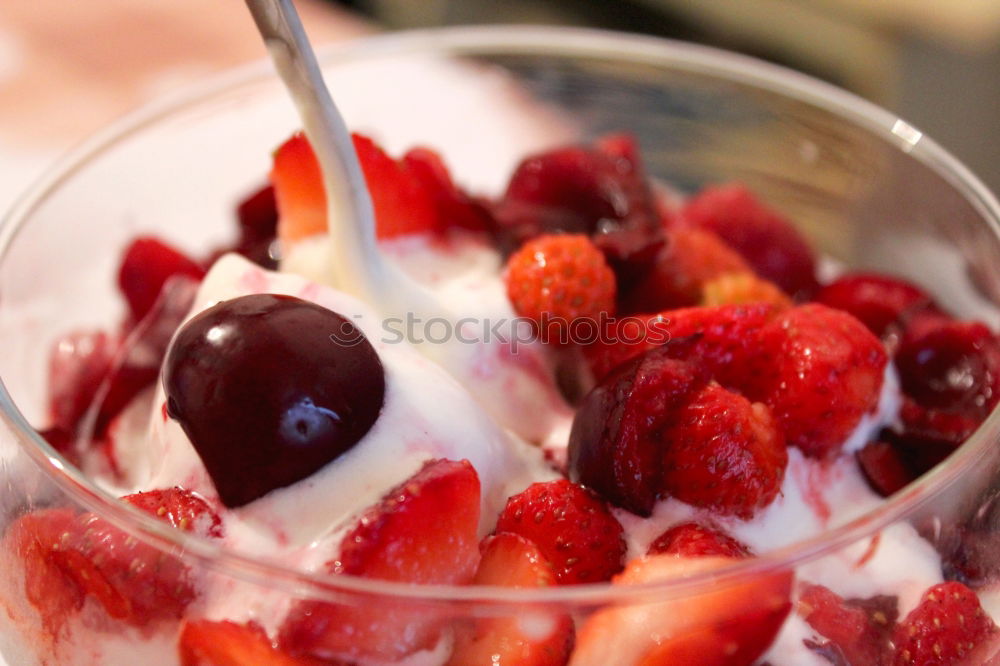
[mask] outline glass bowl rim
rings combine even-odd
[[[488,606],[522,605],[587,605],[664,600],[697,593],[706,586],[724,586],[762,575],[776,574],[848,546],[915,512],[949,488],[987,454],[1000,427],[1000,410],[996,410],[951,457],[874,509],[842,525],[752,559],[744,560],[681,578],[637,585],[616,586],[606,583],[533,589],[480,586],[420,585],[307,572],[224,548],[203,538],[177,530],[104,491],[54,450],[26,421],[0,377],[0,408],[19,436],[17,445],[73,501],[150,545],[188,560],[200,567],[272,589],[282,589],[311,598],[378,597],[432,604]],[[360,60],[416,54],[462,57],[479,55],[536,55],[615,59],[702,75],[769,91],[825,110],[895,145],[945,179],[986,221],[995,236],[1000,236],[1000,205],[986,187],[957,159],[896,115],[853,94],[793,70],[728,51],[662,38],[583,28],[520,26],[463,26],[381,34],[328,45],[319,50],[323,66],[343,65]],[[172,115],[236,90],[277,79],[266,58],[219,74],[144,106],[99,131],[55,163],[13,205],[0,221],[0,262],[5,258],[20,228],[46,197],[106,150]]]

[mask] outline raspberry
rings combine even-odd
[[[508,259],[506,273],[507,294],[518,315],[532,319],[538,325],[542,341],[566,343],[570,341],[574,323],[579,319],[600,320],[602,313],[613,314],[615,298],[615,278],[602,253],[583,235],[550,235],[537,238],[527,243]]]
[[[519,535],[535,543],[543,554],[552,564],[559,584],[593,583],[608,580],[622,568],[625,549],[622,527],[612,515],[605,504],[590,491],[565,479],[533,484],[524,491],[511,497],[498,518],[496,533],[508,532]]]

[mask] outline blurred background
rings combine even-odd
[[[342,40],[373,32],[440,25],[518,23],[592,26],[664,36],[732,49],[800,70],[848,89],[901,115],[955,153],[996,191],[1000,191],[1000,4],[997,0],[739,0],[295,0],[310,33],[318,43]],[[5,207],[47,163],[89,134],[139,104],[228,67],[262,57],[264,52],[241,0],[87,0],[34,0],[0,3],[0,206]]]

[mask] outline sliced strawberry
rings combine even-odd
[[[136,507],[167,522],[181,530],[212,537],[221,537],[223,533],[220,518],[204,499],[182,488],[175,487],[167,489],[160,489],[137,493],[121,498]]]
[[[184,610],[196,597],[187,566],[175,558],[137,540],[92,513],[79,514],[69,509],[48,509],[24,515],[12,527],[8,536],[25,563],[25,585],[29,600],[43,613],[52,627],[58,627],[89,598],[100,604],[108,616],[142,628],[156,621],[180,618]],[[174,504],[189,503],[196,500],[179,498],[185,491],[172,491]],[[211,524],[219,520],[213,515],[205,514],[198,521]],[[156,512],[152,514],[167,519],[172,514]],[[137,505],[145,509],[151,506],[143,499]]]
[[[253,624],[239,624],[228,621],[191,620],[184,623],[180,633],[178,649],[181,666],[318,666],[335,662],[321,661],[305,657],[293,657],[276,648],[261,627]]]
[[[389,238],[416,233],[439,232],[444,230],[446,222],[439,218],[435,200],[420,178],[416,177],[406,168],[406,164],[392,159],[371,139],[355,133],[352,138],[366,181],[375,211],[377,237]]]
[[[278,214],[277,235],[282,242],[287,244],[313,235],[325,233],[327,228],[327,212],[326,195],[319,163],[305,135],[300,131],[284,142],[274,153],[270,179],[274,189]]]
[[[121,342],[109,334],[101,331],[71,333],[57,340],[49,356],[48,386],[49,408],[52,425],[74,434],[81,419],[91,405],[98,390],[110,370],[112,362]]]
[[[477,664],[503,664],[523,666],[561,666],[567,662],[574,636],[572,619],[567,615],[552,617],[542,615],[531,620],[552,625],[550,631],[541,636],[524,630],[524,613],[514,617],[495,617],[478,619],[457,627],[453,651],[448,666],[465,666]],[[517,534],[501,533],[486,538],[481,546],[482,556],[473,584],[524,588],[543,587],[557,584],[552,567],[533,543]]]
[[[606,666],[610,664],[641,664],[645,666],[675,666],[681,664],[704,666],[751,666],[767,650],[776,636],[791,608],[792,574],[763,574],[728,586],[719,585],[666,601],[607,608],[599,611],[586,620],[578,634],[572,662],[574,666]],[[653,555],[631,561],[624,572],[612,581],[617,585],[638,585],[679,579],[712,570],[731,562],[730,558],[706,557],[691,559],[665,555]]]
[[[95,437],[103,437],[109,424],[139,393],[154,383],[159,376],[159,371],[170,340],[189,310],[198,287],[197,282],[185,276],[173,276],[164,284],[159,297],[144,319],[134,325],[117,351],[99,392],[90,398],[97,401],[96,419],[92,429]]]
[[[584,397],[574,417],[568,447],[568,465],[570,478],[594,489],[610,502],[643,516],[649,516],[662,485],[663,444],[661,431],[688,396],[706,381],[702,371],[693,364],[671,358],[673,349],[668,345],[652,349],[614,370]]]
[[[749,518],[772,502],[779,493],[788,459],[784,440],[767,406],[759,403],[752,404],[746,398],[725,389],[714,381],[691,394],[673,416],[673,422],[663,434],[664,446],[662,491],[692,505],[709,509],[720,514]]]
[[[997,634],[997,627],[992,620],[983,610],[975,593],[961,583],[949,582],[933,586],[925,592],[918,606],[907,615],[898,625],[893,636],[895,651],[892,662],[894,666],[948,666],[968,663],[975,648]]]
[[[937,310],[933,300],[927,293],[915,285],[902,279],[873,273],[850,273],[823,287],[815,297],[816,301],[851,314],[861,321],[877,336],[883,336],[891,326],[901,326],[906,319],[923,310]]]
[[[358,134],[352,134],[353,142],[373,204],[377,237],[390,238],[413,233],[441,232],[448,222],[440,218],[437,210],[440,202],[447,211],[452,209],[451,204],[440,200],[442,183],[436,180],[440,174],[429,173],[426,160],[422,160],[420,154],[409,162],[417,167],[418,173],[411,173],[406,162],[392,159],[371,138]],[[271,174],[279,213],[278,238],[287,243],[325,232],[327,228],[327,203],[320,165],[306,137],[301,132],[295,134],[276,151]],[[434,183],[435,190],[427,190],[427,183]]]
[[[786,311],[762,328],[758,336],[754,367],[744,377],[740,386],[751,399],[765,403],[770,407],[789,445],[797,446],[808,455],[820,458],[835,455],[864,415],[875,409],[879,400],[887,358],[885,349],[879,340],[850,314],[818,304],[809,304]]]
[[[495,225],[486,205],[472,198],[455,184],[443,160],[439,154],[427,148],[416,148],[408,151],[401,160],[402,168],[418,181],[434,202],[438,219],[448,228],[459,228],[474,231],[488,231]]]
[[[747,546],[720,530],[692,522],[677,525],[669,529],[654,540],[648,548],[647,555],[670,554],[680,557],[695,557],[716,556],[740,559],[750,557],[752,553]]]
[[[510,498],[498,519],[496,531],[517,534],[535,543],[548,561],[552,563],[558,584],[592,583],[608,580],[622,568],[626,547],[621,526],[601,499],[592,492],[565,479],[535,483],[522,492]]]
[[[39,435],[55,450],[68,458],[72,463],[77,464],[79,456],[75,448],[76,440],[75,433],[69,431],[60,427],[56,426],[39,431]]]
[[[678,222],[679,226],[691,226],[713,232],[744,257],[758,275],[775,283],[787,293],[797,298],[810,295],[817,287],[814,256],[810,247],[788,220],[762,203],[744,185],[730,184],[707,187],[686,203],[680,212]]]
[[[143,319],[154,306],[164,285],[170,277],[186,276],[198,282],[205,276],[204,268],[171,246],[154,237],[141,237],[133,240],[125,252],[118,272],[118,285],[129,305],[131,321],[137,322]]]
[[[706,369],[707,373],[726,387],[742,383],[746,371],[748,359],[758,351],[756,337],[760,329],[776,315],[777,311],[771,304],[759,304],[747,305],[727,305],[719,307],[699,307],[670,310],[646,317],[630,317],[617,319],[605,332],[601,340],[584,348],[584,353],[595,376],[599,378],[626,361],[672,340],[691,339],[687,347],[692,350],[691,358]]]
[[[667,231],[666,243],[659,253],[651,270],[626,293],[621,296],[621,310],[628,313],[651,313],[667,309],[698,305],[701,299],[703,285],[723,274],[738,272],[751,272],[750,268],[740,255],[713,233],[695,228],[680,228]]]
[[[872,488],[881,495],[886,497],[895,493],[916,478],[907,467],[900,453],[889,441],[872,441],[856,453],[859,466]]]
[[[821,585],[803,584],[796,611],[815,631],[827,640],[813,647],[818,653],[838,656],[841,662],[855,666],[883,666],[891,652],[890,637],[898,614],[895,597],[877,597],[865,600],[845,600]]]
[[[55,634],[67,619],[81,610],[85,600],[84,591],[69,572],[65,572],[54,546],[60,542],[63,534],[68,534],[77,527],[77,515],[72,509],[51,509],[27,514],[16,520],[8,529],[4,538],[3,548],[5,552],[16,553],[24,567],[24,593],[29,603],[38,610],[47,629]]]
[[[327,565],[332,573],[420,584],[464,584],[472,578],[479,558],[477,533],[480,508],[480,487],[477,474],[468,461],[437,460],[428,463],[411,478],[385,495],[381,501],[366,511],[358,523],[343,539],[339,558]],[[294,605],[281,628],[279,642],[291,654],[324,658],[396,660],[416,650],[432,647],[440,634],[445,618],[428,609],[401,601],[360,599],[357,605],[304,601]]]

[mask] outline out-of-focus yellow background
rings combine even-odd
[[[855,92],[898,113],[958,155],[996,191],[1000,189],[1000,4],[997,0],[736,0],[295,0],[308,30],[317,43],[348,39],[371,32],[429,26],[480,23],[520,23],[584,25],[667,36],[737,50],[807,72]],[[230,66],[263,57],[263,50],[242,0],[86,0],[33,0],[0,3],[0,207],[4,207],[54,158],[98,128],[144,102]]]

